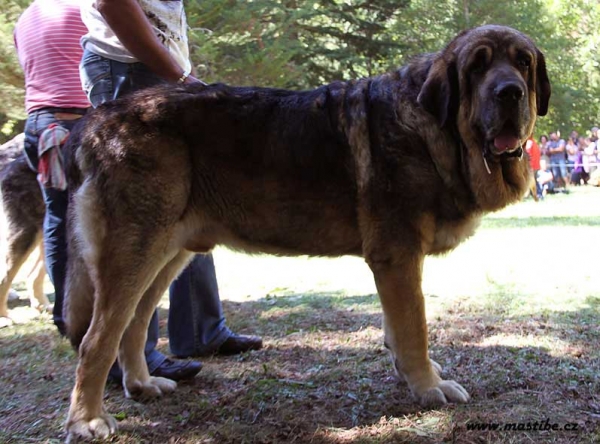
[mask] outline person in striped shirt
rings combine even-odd
[[[44,229],[44,240],[48,271],[55,288],[54,321],[61,333],[66,333],[62,313],[66,260],[65,229],[67,193],[60,180],[42,180],[48,167],[38,154],[45,130],[57,124],[60,129],[71,130],[92,102],[94,106],[145,86],[171,80],[167,71],[161,71],[161,66],[175,71],[176,80],[183,79],[180,83],[198,81],[190,73],[190,61],[179,56],[178,60],[187,60],[184,77],[172,54],[187,57],[187,38],[183,39],[186,31],[183,9],[180,1],[166,2],[143,0],[144,7],[149,7],[153,3],[159,14],[148,15],[135,0],[121,0],[108,3],[108,21],[113,22],[115,14],[127,30],[123,41],[147,52],[154,75],[138,62],[134,71],[128,70],[136,61],[128,52],[97,9],[95,0],[35,0],[18,20],[14,34],[18,57],[25,73],[27,121],[25,149],[31,168],[39,174],[47,207]],[[262,338],[235,334],[226,326],[219,297],[213,261],[211,256],[198,258],[193,274],[189,269],[176,283],[175,295],[171,294],[171,306],[169,312],[169,336],[173,354],[184,357],[213,354],[235,354],[262,347]],[[145,347],[146,360],[151,374],[175,380],[187,379],[195,376],[201,368],[200,362],[171,360],[155,349],[158,339],[158,320],[156,312],[148,331],[148,340]],[[138,39],[139,26],[151,28],[150,15],[158,21],[163,9],[173,9],[173,5],[179,10],[180,24],[180,35],[174,47],[167,49],[159,39],[148,43],[147,37],[154,38],[151,31],[145,38]],[[120,53],[130,63],[122,63],[100,56],[92,51],[110,55],[114,53],[114,45],[118,45]],[[83,93],[80,77],[80,63],[82,72],[93,75],[82,80],[88,94]],[[110,372],[113,379],[120,379],[120,370],[116,364]],[[110,64],[110,72],[93,72],[93,70],[104,69]],[[116,24],[121,39],[123,26]],[[130,17],[132,8],[138,13],[137,17]],[[84,55],[79,39],[87,49]],[[87,24],[82,23],[82,14]]]
[[[87,30],[80,17],[79,0],[35,0],[18,19],[14,31],[14,40],[19,61],[23,69],[25,78],[25,107],[28,115],[25,126],[25,153],[30,166],[38,175],[46,207],[46,211],[43,229],[43,240],[46,265],[49,276],[55,288],[55,301],[52,318],[61,333],[66,333],[62,310],[66,262],[66,225],[67,193],[64,180],[57,183],[46,180],[49,167],[60,173],[60,166],[38,155],[41,146],[40,138],[49,127],[59,127],[67,131],[72,129],[90,106],[89,102],[81,87],[78,68],[82,54],[79,39]],[[60,161],[60,156],[54,156],[54,160]]]
[[[50,168],[43,156],[41,147],[46,139],[52,140],[54,135],[67,135],[90,107],[90,103],[82,88],[79,72],[79,66],[84,52],[79,41],[88,30],[81,19],[80,0],[35,0],[20,17],[15,27],[14,38],[19,60],[25,75],[26,103],[27,118],[25,128],[25,153],[31,168],[37,173],[46,206],[44,226],[44,242],[46,265],[48,273],[55,288],[55,302],[53,310],[53,320],[62,335],[66,334],[65,323],[62,312],[67,258],[66,241],[66,219],[68,196],[65,183],[45,179],[44,172]],[[201,363],[190,361],[177,361],[168,358],[155,349],[158,339],[158,325],[151,333],[145,348],[146,361],[151,374],[177,380],[194,377],[201,368]],[[120,375],[119,367],[116,363],[113,367],[113,373]],[[64,140],[59,140],[59,147],[52,147],[59,151]]]

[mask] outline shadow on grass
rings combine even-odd
[[[406,385],[397,381],[382,345],[381,320],[377,295],[346,296],[340,293],[274,296],[244,303],[223,302],[229,325],[234,331],[262,335],[267,345],[263,350],[234,357],[205,358],[205,368],[193,382],[181,385],[175,395],[143,405],[124,399],[121,388],[108,387],[106,403],[108,411],[120,417],[120,434],[110,442],[123,444],[136,442],[219,443],[360,443],[519,442],[515,436],[466,431],[466,422],[516,422],[550,418],[552,422],[580,424],[580,434],[556,433],[539,439],[547,443],[590,442],[599,437],[597,416],[600,403],[597,372],[600,359],[597,349],[598,299],[590,296],[589,307],[571,312],[553,312],[540,317],[512,316],[503,319],[498,298],[469,311],[450,310],[430,323],[431,355],[448,370],[444,377],[458,380],[474,397],[470,404],[425,412],[412,399]],[[8,442],[60,439],[76,360],[48,325],[29,329],[23,326],[0,331],[0,385],[5,388],[0,398],[1,437]],[[534,338],[531,346],[498,345],[487,341],[505,333]],[[558,337],[575,351],[557,350],[534,343],[547,337]]]

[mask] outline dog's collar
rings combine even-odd
[[[500,156],[503,157],[507,158],[518,157],[520,161],[521,160],[523,159],[524,152],[522,146],[518,146],[520,147],[516,150],[510,153],[504,153]]]
[[[520,161],[523,159],[524,152],[522,146],[521,146],[516,150],[512,152],[508,152],[497,155],[492,155],[489,149],[485,146],[482,152],[482,156],[484,164],[488,174],[492,174],[488,164],[487,159],[488,156],[493,156],[492,159],[500,158],[500,160],[516,158]]]

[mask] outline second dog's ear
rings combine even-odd
[[[456,112],[456,105],[458,102],[458,83],[455,60],[447,61],[440,55],[432,64],[429,70],[425,81],[417,98],[417,102],[428,112],[437,118],[440,126],[444,126],[453,112]]]

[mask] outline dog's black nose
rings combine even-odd
[[[524,96],[524,91],[519,83],[510,82],[499,84],[495,89],[494,92],[497,99],[503,101],[508,101],[517,102],[521,100]]]

